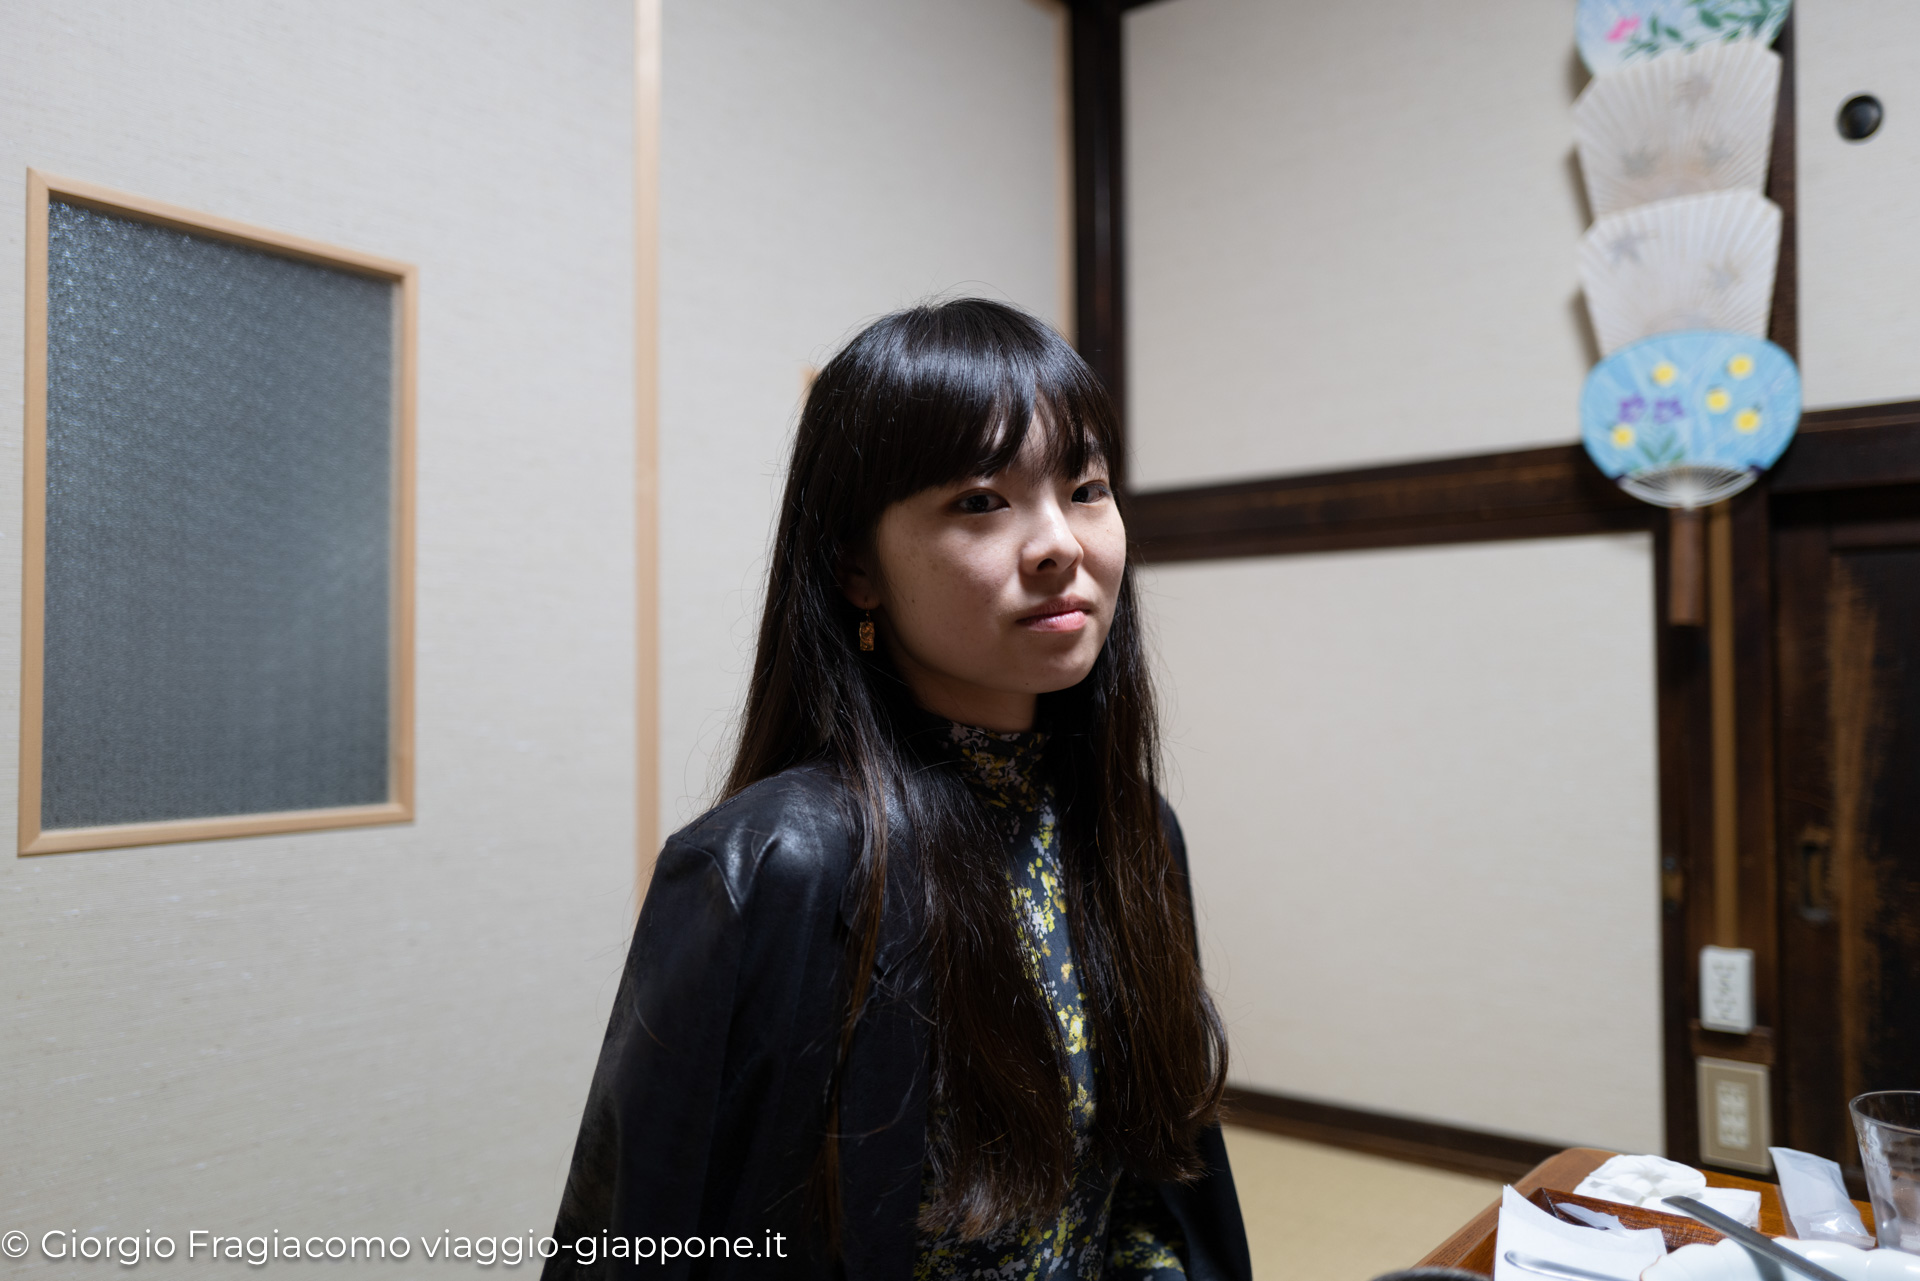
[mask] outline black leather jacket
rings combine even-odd
[[[847,995],[845,967],[854,830],[841,788],[826,769],[800,766],[748,789],[670,837],[655,867],[593,1079],[554,1235],[562,1251],[546,1264],[543,1277],[777,1277],[904,1281],[915,1263],[928,1091],[926,1022],[918,1008],[922,965],[906,859],[892,859],[870,1003],[851,1044],[841,1095],[842,1257],[836,1264],[818,1250],[808,1192]],[[1193,1184],[1161,1184],[1160,1193],[1185,1234],[1189,1276],[1198,1281],[1250,1281],[1251,1266],[1224,1145],[1217,1125],[1201,1138],[1210,1173]],[[608,1258],[617,1237],[640,1259]],[[1185,848],[1168,811],[1177,856],[1184,871]]]

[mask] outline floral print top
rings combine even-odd
[[[1075,970],[1058,850],[1053,794],[1039,768],[1047,736],[1041,733],[998,733],[953,723],[946,741],[967,782],[994,813],[1007,844],[1011,907],[1019,921],[1030,968],[1057,1020],[1066,1054],[1076,1169],[1073,1189],[1053,1220],[1004,1227],[982,1238],[963,1238],[955,1232],[921,1236],[914,1281],[1025,1281],[1108,1278],[1118,1281],[1169,1281],[1186,1276],[1179,1233],[1154,1188],[1095,1158],[1090,1138],[1097,1101],[1098,1067]],[[924,1175],[923,1208],[936,1193],[930,1167]]]

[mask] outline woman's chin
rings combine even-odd
[[[1052,693],[1072,688],[1086,679],[1093,667],[1097,653],[1083,662],[1052,664],[1035,673],[1032,681],[1027,687],[1037,694]]]

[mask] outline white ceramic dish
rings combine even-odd
[[[1765,1275],[1751,1253],[1729,1238],[1712,1245],[1688,1245],[1665,1256],[1642,1273],[1641,1281],[1768,1281],[1776,1276],[1795,1281],[1796,1275],[1769,1263]],[[1868,1251],[1837,1243],[1776,1238],[1778,1244],[1824,1267],[1848,1281],[1920,1281],[1920,1256],[1886,1249]]]

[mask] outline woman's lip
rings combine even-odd
[[[1077,632],[1087,625],[1087,612],[1078,605],[1065,609],[1053,609],[1042,615],[1028,615],[1020,619],[1020,625],[1034,632]]]

